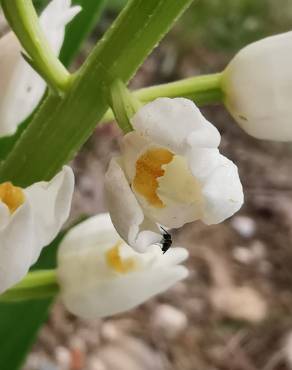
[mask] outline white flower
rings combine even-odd
[[[50,182],[38,182],[24,189],[14,186],[10,183],[4,183],[0,185],[0,294],[19,281],[25,276],[29,269],[37,260],[43,247],[50,243],[55,237],[66,220],[69,214],[74,185],[74,176],[71,168],[65,166],[62,171],[55,176]]]
[[[242,186],[239,179],[237,168],[232,162],[219,153],[217,148],[220,141],[220,135],[216,128],[202,116],[199,110],[192,101],[181,98],[172,99],[166,98],[159,98],[140,109],[132,119],[134,131],[124,136],[122,143],[121,157],[112,159],[106,175],[105,184],[109,209],[113,223],[121,237],[137,250],[141,252],[145,251],[147,246],[160,240],[161,236],[157,224],[163,225],[169,228],[177,228],[189,222],[200,219],[207,224],[219,223],[230,216],[240,208],[243,202]]]
[[[251,44],[241,50],[233,59],[229,64],[223,74],[222,85],[225,95],[225,102],[228,109],[239,125],[249,134],[260,139],[287,141],[292,141],[292,127],[291,123],[292,111],[292,73],[291,69],[292,61],[292,32],[286,33],[266,38]]]
[[[187,269],[179,264],[187,258],[188,254],[184,248],[171,248],[167,253],[163,254],[159,245],[152,245],[145,254],[141,254],[136,252],[120,239],[111,222],[109,214],[100,214],[85,221],[70,230],[59,246],[57,271],[61,292],[61,297],[67,309],[76,315],[86,318],[93,318],[109,316],[126,311],[142,303],[153,296],[166,290],[174,284],[188,275]]]
[[[21,45],[12,31],[0,38],[0,137],[4,136],[11,135],[15,132],[19,124],[23,122],[33,111],[37,106],[41,99],[46,89],[46,83],[27,63],[21,55]],[[65,26],[80,10],[79,6],[71,7],[71,0],[52,0],[40,16],[40,23],[55,54],[59,55],[64,38]]]

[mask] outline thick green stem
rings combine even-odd
[[[20,186],[27,186],[37,181],[52,178],[60,168],[72,158],[88,138],[108,108],[109,76],[120,79],[126,84],[146,57],[172,25],[179,16],[193,0],[133,0],[128,2],[118,18],[95,48],[75,78],[68,92],[63,99],[56,96],[49,96],[44,103],[14,148],[0,168],[0,181],[8,180]]]
[[[5,292],[4,294],[0,295],[0,302],[13,302],[26,300],[47,298],[55,296],[59,290],[59,286],[57,281],[56,272],[55,270],[41,270],[37,271],[28,273],[24,279],[20,282]]]
[[[132,93],[143,105],[160,97],[170,97],[168,98],[183,97],[188,98],[194,101],[199,106],[207,104],[222,102],[223,97],[223,93],[221,89],[221,81],[222,73],[212,74],[188,78],[174,82],[158,85],[137,90]],[[108,110],[102,119],[102,122],[106,122],[114,119],[114,115],[112,111]]]
[[[70,83],[70,74],[55,55],[39,23],[39,20],[31,0],[1,0],[2,7],[6,17],[9,22],[11,27],[17,36],[24,49],[28,55],[27,60],[32,66],[46,81],[53,89],[61,92],[66,91]]]

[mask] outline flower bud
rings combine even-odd
[[[262,139],[282,141],[288,141],[292,140],[292,103],[292,32],[272,36],[253,43],[242,49],[233,59],[229,64],[223,73],[222,82],[222,87],[225,94],[225,104],[231,114],[239,125],[249,134],[257,138]]]

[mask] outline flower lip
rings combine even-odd
[[[126,274],[135,270],[135,265],[136,267],[135,260],[132,258],[127,258],[123,259],[120,254],[120,250],[122,245],[124,242],[120,239],[114,246],[107,251],[105,256],[107,264],[111,269],[118,273],[122,274]]]
[[[135,176],[133,180],[133,186],[134,190],[146,198],[149,203],[154,207],[161,208],[165,207],[165,205],[157,193],[158,187],[159,186],[158,179],[164,175],[165,171],[162,166],[169,163],[172,161],[174,154],[168,150],[163,148],[153,148],[148,150],[136,161],[136,172]]]
[[[23,190],[19,187],[13,186],[11,182],[7,182],[0,184],[0,201],[5,204],[8,208],[11,214],[15,212],[24,202],[25,200],[25,196]]]

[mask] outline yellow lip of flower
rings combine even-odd
[[[135,189],[140,195],[144,196],[151,205],[157,208],[162,208],[166,206],[164,204],[157,194],[158,185],[158,178],[164,176],[165,170],[161,167],[171,162],[174,156],[174,154],[168,150],[163,148],[153,148],[148,150],[142,155],[138,159],[136,163],[136,173],[133,181],[133,185]]]
[[[25,196],[23,190],[19,187],[14,186],[11,182],[5,182],[1,184],[0,185],[0,201],[7,205],[9,209],[11,214],[17,210],[24,202],[25,200]]]
[[[134,270],[136,266],[134,258],[127,258],[123,260],[120,255],[120,246],[124,243],[120,240],[110,249],[106,252],[106,261],[109,267],[113,269],[114,271],[122,274],[126,274]]]

